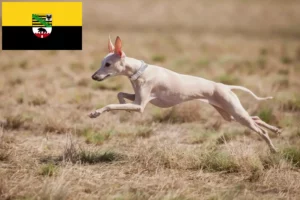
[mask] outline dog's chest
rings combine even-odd
[[[145,81],[141,79],[138,79],[134,81],[131,81],[132,86],[136,94],[138,91],[143,85]]]

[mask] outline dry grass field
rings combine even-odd
[[[132,0],[98,1],[92,0],[83,2],[83,51],[0,51],[0,199],[46,200],[89,199],[129,200],[134,199],[168,200],[199,199],[300,199],[300,13],[300,0],[215,0],[165,1],[152,0],[136,1]],[[88,118],[89,113],[110,103],[117,103],[117,92],[133,92],[129,80],[125,77],[116,77],[100,82],[92,81],[91,76],[100,66],[101,59],[107,54],[108,34],[121,37],[126,55],[182,73],[198,76],[228,84],[237,84],[247,87],[259,96],[274,96],[273,100],[258,102],[247,93],[237,92],[242,104],[251,115],[258,115],[266,122],[284,128],[280,137],[270,133],[274,145],[281,151],[277,154],[271,154],[265,142],[256,134],[236,123],[227,122],[209,105],[196,101],[187,102],[173,108],[161,109],[149,104],[143,114],[122,111],[106,113],[95,119]]]

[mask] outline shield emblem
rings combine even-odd
[[[52,30],[52,14],[32,14],[32,29],[35,36],[39,38],[46,38],[51,34]]]

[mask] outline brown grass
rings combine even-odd
[[[201,113],[199,112],[200,108],[199,103],[195,102],[188,102],[181,104],[167,110],[158,110],[154,113],[152,121],[156,121],[162,123],[176,123],[195,122],[201,120]]]
[[[117,0],[119,1],[84,2],[83,51],[1,51],[0,59],[0,199],[122,199],[126,200],[137,199],[260,199],[298,199],[300,195],[300,174],[299,170],[300,156],[300,128],[299,124],[300,112],[299,88],[300,84],[300,28],[300,2],[295,0],[251,1],[233,0],[225,1],[199,0],[173,2],[169,1],[155,1]],[[90,77],[99,68],[102,58],[106,55],[108,33],[113,37],[118,35],[122,38],[126,55],[179,72],[198,76],[227,84],[239,84],[249,88],[259,96],[274,96],[273,100],[258,102],[246,93],[235,91],[247,111],[269,123],[284,128],[281,137],[270,133],[275,146],[279,148],[280,153],[271,155],[264,141],[256,134],[236,123],[228,123],[209,105],[196,101],[187,102],[172,108],[160,109],[148,104],[143,114],[120,111],[106,113],[96,119],[87,118],[90,112],[111,103],[118,103],[117,92],[133,92],[130,82],[124,77],[114,77],[101,82],[94,82]]]

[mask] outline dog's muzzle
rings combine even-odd
[[[93,74],[95,75],[92,75],[92,79],[96,81],[102,81],[111,75],[109,74],[105,76],[106,77],[100,78],[97,74]]]

